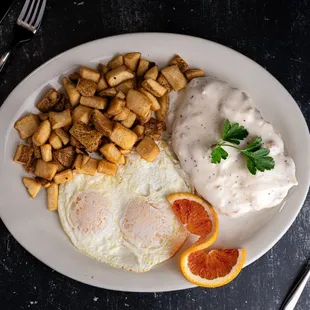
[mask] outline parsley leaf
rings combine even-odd
[[[238,145],[240,144],[240,140],[242,140],[246,137],[248,136],[248,132],[244,127],[239,125],[238,123],[234,123],[231,125],[230,121],[227,119],[226,118],[224,125],[224,127],[221,140],[225,141]]]
[[[228,154],[222,147],[218,147],[214,149],[213,149],[211,153],[211,163],[215,163],[213,164],[220,163],[221,161],[221,159],[227,159],[228,155]]]

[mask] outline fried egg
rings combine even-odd
[[[126,157],[126,165],[120,166],[116,177],[104,175],[98,173],[94,176],[80,174],[76,175],[73,180],[60,186],[58,214],[64,230],[75,247],[86,254],[102,262],[107,263],[114,267],[137,272],[143,272],[168,259],[181,247],[187,237],[187,231],[174,215],[166,198],[170,194],[176,192],[188,192],[192,191],[187,177],[165,143],[161,141],[159,145],[161,152],[153,163],[147,162],[134,152]]]

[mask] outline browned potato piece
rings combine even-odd
[[[60,98],[56,104],[54,105],[53,110],[53,111],[57,112],[61,112],[66,109],[68,109],[66,108],[70,109],[74,108],[72,106],[65,95],[63,94],[61,94]],[[48,117],[48,114],[47,115]]]
[[[57,150],[62,148],[62,142],[58,135],[53,131],[50,136],[49,138],[49,142],[50,144],[53,148],[53,149]],[[42,152],[42,147],[41,149],[41,154]],[[42,153],[42,157],[43,159],[43,155]]]
[[[175,91],[178,91],[182,89],[187,85],[187,81],[185,77],[178,67],[179,66],[173,65],[171,66],[169,66],[161,70],[162,73],[165,77],[169,83]]]
[[[157,156],[159,154],[160,150],[156,143],[150,138],[148,137],[144,137],[138,144],[136,148],[136,152],[144,159],[149,162],[153,162]]]
[[[121,66],[116,68],[111,71],[108,72],[105,76],[107,83],[111,86],[109,87],[114,87],[126,80],[131,79],[134,77],[134,74],[124,65]]]
[[[55,129],[64,127],[68,125],[71,125],[72,121],[71,112],[69,109],[67,109],[61,112],[49,112],[49,119],[52,125],[52,129],[54,130]]]
[[[57,165],[57,173],[61,172],[67,169],[65,168],[67,167],[65,167],[58,162],[54,160],[53,159],[52,163]]]
[[[90,158],[88,155],[83,154],[82,157],[81,167],[82,167],[87,164],[87,163]]]
[[[68,169],[67,170],[60,172],[55,175],[53,181],[57,184],[65,183],[71,181],[73,179],[73,175],[72,170]]]
[[[80,77],[81,77],[79,73],[75,72],[73,73],[71,73],[68,78],[69,78],[70,81],[75,83],[76,82],[78,81]]]
[[[93,81],[82,78],[80,78],[76,87],[76,90],[83,96],[94,96],[95,93],[97,89],[97,83],[96,83]]]
[[[151,79],[147,79],[142,82],[142,87],[143,87],[156,97],[162,97],[167,91],[167,89],[162,86],[157,82]]]
[[[119,148],[120,153],[123,155],[131,154],[130,153],[131,151],[130,150],[126,150],[121,148]]]
[[[70,168],[73,164],[75,160],[75,157],[76,153],[73,147],[71,146],[69,146],[67,147],[53,152],[53,157],[56,162],[67,168]]]
[[[82,156],[82,154],[78,154],[76,157],[74,162],[72,168],[78,169],[82,167],[83,154]]]
[[[125,120],[128,116],[130,112],[130,109],[126,107],[123,107],[123,110],[118,114],[114,116],[113,120],[116,121],[121,121]]]
[[[53,159],[52,156],[52,146],[49,144],[44,144],[46,145],[42,145],[41,148],[42,159],[46,162],[48,162],[52,160]]]
[[[85,66],[81,66],[80,69],[80,76],[85,79],[90,80],[96,83],[98,83],[100,78],[100,73],[92,69]]]
[[[121,156],[117,163],[120,164],[124,165],[126,162],[125,156],[123,155],[121,155]]]
[[[32,138],[28,138],[27,140],[30,145],[33,149],[34,158],[41,158],[41,155],[40,146],[35,145],[32,140]]]
[[[107,105],[109,99],[97,96],[87,97],[82,96],[80,99],[80,104],[85,106],[101,110],[105,109]]]
[[[85,148],[83,144],[82,144],[75,138],[71,135],[70,136],[70,145],[76,148],[81,149]]]
[[[68,96],[70,102],[72,106],[73,107],[74,107],[79,103],[80,97],[80,93],[77,91],[76,86],[65,77],[63,79],[63,84],[66,92]]]
[[[139,64],[137,69],[137,73],[136,73],[138,77],[140,77],[144,76],[144,75],[149,68],[150,64],[150,62],[146,60],[142,59],[140,59]]]
[[[82,105],[78,105],[74,110],[72,114],[73,124],[75,124],[79,122],[83,122],[84,124],[88,124],[90,120],[90,116],[93,110],[90,108]]]
[[[145,135],[156,141],[162,139],[163,125],[163,123],[159,121],[154,118],[151,118],[149,122],[145,124]]]
[[[101,63],[99,63],[98,66],[98,71],[102,74],[100,75],[105,75],[109,70],[109,68],[105,65]]]
[[[109,88],[102,90],[99,94],[100,96],[105,97],[113,97],[117,94],[117,90],[114,88]]]
[[[51,123],[48,121],[50,120],[46,120],[42,122],[39,127],[35,134],[32,136],[32,140],[35,145],[40,146],[46,143],[51,133]]]
[[[130,111],[130,112],[127,118],[121,122],[123,126],[125,126],[127,128],[131,128],[133,125],[136,119],[136,114]]]
[[[104,77],[105,76],[101,76],[97,85],[97,89],[96,92],[99,92],[105,89],[109,88],[109,87]]]
[[[21,144],[17,147],[13,160],[16,162],[25,165],[29,163],[32,159],[33,155],[33,148],[27,145]]]
[[[38,159],[36,165],[36,167],[34,173],[36,176],[41,177],[50,181],[52,180],[55,175],[57,171],[58,167],[56,164],[48,162],[44,162],[42,159]]]
[[[104,157],[111,162],[116,163],[118,162],[121,156],[122,155],[117,147],[113,143],[109,143],[104,145],[99,149],[99,150]]]
[[[161,85],[166,88],[168,92],[170,92],[174,89],[172,87],[162,73],[160,73],[157,79],[157,82]]]
[[[160,108],[159,102],[158,101],[156,97],[154,96],[144,88],[142,86],[140,89],[139,87],[139,92],[140,92],[146,96],[148,97],[148,98],[151,102],[151,110],[154,111],[159,110]]]
[[[82,162],[82,154],[77,163],[76,164],[75,168],[77,173],[80,173],[89,175],[94,176],[97,170],[98,162],[98,161],[92,158],[90,158],[84,166],[79,166]]]
[[[149,79],[156,80],[158,76],[158,66],[154,66],[151,68],[145,73],[144,78],[145,79]]]
[[[126,95],[129,91],[129,90],[134,88],[135,86],[135,81],[134,79],[130,79],[128,80],[127,80],[116,86],[115,89],[118,91],[120,91]]]
[[[204,71],[201,69],[192,69],[185,71],[184,74],[188,81],[191,81],[193,78],[202,77],[204,76]]]
[[[137,52],[131,52],[133,53],[128,53],[124,55],[124,63],[131,71],[135,71],[137,68],[141,55],[141,53]]]
[[[31,198],[35,198],[39,191],[40,191],[41,187],[42,186],[33,179],[28,177],[23,177],[23,182],[28,192],[31,197]]]
[[[97,131],[101,133],[103,135],[107,137],[108,137],[111,135],[113,127],[113,122],[109,119],[102,113],[98,110],[96,110],[96,109],[92,111],[91,116],[92,123],[93,123]]]
[[[107,113],[112,116],[116,115],[122,112],[123,108],[124,108],[126,103],[125,100],[121,99],[117,97],[116,97],[114,98],[113,98],[107,110]]]
[[[123,55],[120,55],[113,58],[113,59],[109,61],[107,65],[109,69],[113,70],[114,69],[118,67],[123,65],[124,63]]]
[[[137,119],[138,123],[142,125],[147,123],[151,118],[152,114],[152,113],[151,109],[148,114],[147,113],[146,117],[137,116]]]
[[[119,123],[115,123],[112,133],[110,137],[110,140],[119,146],[124,149],[131,149],[136,142],[138,138],[136,134],[132,131]]]
[[[163,97],[159,98],[160,109],[155,112],[156,118],[157,120],[161,122],[164,121],[169,109],[169,98],[168,94],[165,94]]]
[[[137,134],[138,138],[139,141],[144,135],[144,133],[145,129],[143,125],[137,125],[131,130]]]
[[[15,122],[14,127],[16,129],[17,129],[22,139],[26,139],[32,136],[38,129],[40,122],[40,121],[37,115],[33,114],[31,114],[29,115],[24,117]]]
[[[53,88],[52,88],[48,90],[48,91],[44,96],[42,100],[37,104],[37,108],[42,112],[44,113],[50,111],[58,101],[60,98],[60,93]]]
[[[186,71],[189,67],[188,63],[182,58],[178,55],[175,55],[172,60],[171,60],[169,64],[172,65],[177,65],[181,72],[182,72]]]
[[[57,184],[53,183],[46,189],[47,193],[47,206],[48,210],[53,211],[58,209],[58,201],[59,187]]]
[[[107,174],[105,175],[115,176],[117,171],[117,165],[108,161],[103,159],[99,161],[97,169],[98,173]]]
[[[68,144],[70,140],[70,137],[68,133],[61,128],[57,128],[56,130],[55,128],[55,132],[56,134],[61,140],[64,145]]]
[[[39,177],[35,177],[35,181],[39,184],[45,188],[47,188],[53,183],[45,179]]]
[[[25,170],[28,174],[34,173],[37,161],[38,160],[34,158],[30,160],[30,162],[25,165],[23,165]]]
[[[120,98],[121,99],[125,99],[126,98],[125,94],[120,91],[118,91],[118,94],[117,92],[116,97]]]
[[[49,117],[48,113],[43,113],[36,115],[39,117],[40,121],[43,121],[48,119]]]
[[[130,90],[127,95],[126,98],[127,103],[126,104],[128,108],[138,115],[144,117],[146,117],[150,110],[152,103],[147,96],[146,96],[139,92],[135,90]]]

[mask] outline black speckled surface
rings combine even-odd
[[[6,71],[5,75],[0,78],[0,105],[22,79],[41,64],[67,49],[94,39],[122,33],[152,31],[181,33],[209,39],[233,48],[256,61],[277,78],[288,90],[298,103],[309,125],[310,117],[310,2],[305,0],[270,1],[252,0],[234,0],[176,1],[144,0],[68,1],[48,0],[43,26],[32,41],[21,46]],[[279,308],[287,293],[300,274],[310,256],[310,195],[295,222],[283,238],[266,255],[244,270],[237,279],[225,287],[214,289],[196,288],[177,292],[144,294],[115,292],[91,287],[77,282],[55,272],[32,256],[17,243],[0,221],[0,309],[193,309],[266,310]],[[19,13],[23,1],[17,1],[17,4],[0,27],[0,49],[2,53],[10,40],[13,23]],[[300,310],[310,309],[310,284],[309,282],[296,308]]]

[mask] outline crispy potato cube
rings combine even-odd
[[[32,160],[33,156],[33,148],[27,145],[21,144],[17,147],[13,160],[15,160],[13,161],[24,165],[26,165]]]
[[[77,91],[76,86],[65,77],[64,76],[63,81],[64,88],[67,94],[71,105],[74,107],[79,103],[80,97],[80,93]]]
[[[130,112],[130,109],[125,106],[122,111],[118,114],[114,116],[113,120],[116,121],[121,121],[125,120],[128,116]]]
[[[105,65],[101,63],[99,63],[98,66],[98,71],[102,74],[100,75],[105,75],[109,70],[108,66]]]
[[[136,148],[136,152],[144,159],[149,162],[153,162],[157,156],[159,154],[160,150],[156,143],[150,138],[148,137],[144,137],[138,144]]]
[[[67,170],[60,172],[55,175],[53,181],[57,184],[65,183],[71,181],[73,179],[73,175],[72,170],[68,169]]]
[[[107,63],[108,68],[112,70],[123,65],[124,64],[124,60],[123,55],[120,55],[115,57]]]
[[[162,139],[163,127],[163,123],[159,121],[154,118],[151,118],[149,122],[145,124],[145,135],[149,137],[155,141],[161,140]]]
[[[140,89],[139,87],[139,92],[140,92],[147,97],[148,97],[148,98],[151,102],[151,108],[149,108],[153,111],[159,110],[160,108],[159,102],[158,101],[156,97],[154,96],[144,88],[142,86]]]
[[[127,118],[120,123],[127,128],[131,128],[133,125],[135,121],[137,116],[136,115],[134,112],[130,111]]]
[[[58,101],[60,98],[60,93],[53,88],[52,88],[48,90],[48,91],[44,96],[40,102],[36,105],[39,110],[44,113],[50,111]]]
[[[125,99],[126,98],[125,94],[120,91],[118,91],[118,94],[117,92],[116,97],[120,98],[121,99]]]
[[[83,155],[82,154],[78,154],[76,157],[74,162],[72,168],[77,169],[77,168],[81,168],[82,166]]]
[[[119,92],[120,91],[126,95],[128,94],[126,93],[128,93],[130,89],[134,89],[135,87],[135,83],[136,85],[135,79],[131,79],[127,80],[121,83],[114,88]]]
[[[178,55],[175,55],[172,60],[171,60],[169,64],[172,65],[177,65],[181,72],[182,72],[186,71],[189,67],[188,63],[182,58]]]
[[[57,165],[58,169],[57,167],[57,173],[61,172],[67,169],[65,168],[67,167],[65,167],[61,164],[58,162],[54,160],[53,162],[52,160],[52,163]]]
[[[47,206],[48,210],[53,211],[57,210],[58,208],[58,203],[59,187],[57,184],[53,183],[46,189],[47,195]]]
[[[108,101],[108,99],[106,98],[101,97],[97,96],[87,97],[82,96],[80,99],[80,104],[88,107],[97,109],[102,110],[106,108]]]
[[[123,155],[121,155],[121,156],[117,163],[120,164],[124,165],[126,162],[125,156]]]
[[[47,180],[40,177],[35,177],[35,181],[39,184],[45,188],[48,188],[52,183],[52,182]]]
[[[144,117],[146,117],[150,110],[152,103],[147,96],[135,90],[130,90],[127,95],[126,98],[127,103],[126,104],[128,108],[138,115]]]
[[[50,120],[46,120],[42,122],[39,127],[35,134],[32,136],[32,140],[35,145],[40,146],[46,143],[51,133],[51,123],[48,121]]]
[[[124,108],[126,103],[125,100],[121,99],[117,97],[114,97],[111,102],[107,110],[107,113],[112,116],[116,115],[122,112],[123,108]]]
[[[99,132],[103,135],[107,137],[108,137],[111,135],[113,127],[113,122],[109,119],[102,113],[98,110],[96,109],[92,111],[91,116],[92,123],[93,123],[97,131]]]
[[[31,197],[31,198],[35,198],[40,190],[42,186],[33,179],[28,177],[23,177],[23,182],[28,192]]]
[[[55,175],[57,171],[58,167],[56,164],[50,162],[46,162],[41,159],[38,159],[36,165],[36,167],[34,173],[36,176],[41,177],[50,181],[52,180]]]
[[[121,155],[122,155],[117,147],[113,143],[110,143],[103,145],[99,150],[102,155],[109,161],[115,163],[117,163],[120,159]]]
[[[113,97],[117,94],[117,90],[114,88],[109,88],[102,90],[99,94],[100,96],[105,97]]]
[[[71,125],[72,123],[71,111],[68,109],[65,110],[61,112],[49,112],[49,119],[52,125],[52,129],[54,130],[55,129],[64,127],[68,125]]]
[[[109,88],[109,87],[104,77],[105,76],[101,76],[97,85],[97,89],[96,92],[99,92],[105,89]]]
[[[34,158],[38,158],[37,159],[42,157],[41,155],[40,146],[35,145],[32,140],[32,138],[28,138],[27,140],[30,145],[33,149]]]
[[[157,81],[159,84],[167,89],[167,92],[171,92],[173,89],[171,85],[169,83],[165,77],[162,73],[160,73],[157,79]]]
[[[204,71],[201,69],[191,69],[186,71],[185,70],[184,74],[187,80],[190,81],[195,78],[199,77],[203,77],[204,75]]]
[[[90,116],[93,110],[90,108],[82,105],[78,105],[73,111],[72,115],[73,123],[74,124],[81,122],[82,122],[87,125],[88,124],[90,120]]]
[[[84,165],[88,164],[87,163],[90,158],[88,155],[83,154],[82,156],[81,169]]]
[[[52,146],[49,144],[44,144],[46,145],[42,145],[41,148],[42,159],[46,162],[48,162],[52,160],[53,159],[52,156]]]
[[[161,70],[162,73],[165,77],[169,83],[175,91],[178,91],[182,89],[187,85],[187,81],[185,77],[176,64],[171,66],[169,66]]]
[[[130,154],[131,150],[127,150],[120,148],[119,149],[119,150],[122,155],[126,155]]]
[[[132,71],[136,71],[141,55],[141,53],[137,52],[132,52],[124,55],[124,64]]]
[[[94,176],[97,170],[98,162],[98,161],[92,158],[89,158],[89,159],[85,165],[81,167],[81,166],[77,166],[80,164],[81,165],[82,159],[82,157],[80,157],[77,163],[75,168],[77,173],[85,174],[89,175]]]
[[[79,73],[77,72],[73,72],[75,73],[71,73],[68,78],[69,78],[70,81],[76,83],[79,79],[81,77]]]
[[[110,139],[113,142],[117,145],[124,149],[131,149],[136,142],[138,138],[136,134],[132,131],[119,123],[115,123]]]
[[[117,171],[117,165],[108,161],[103,159],[98,162],[98,166],[97,169],[98,173],[107,174],[105,175],[115,176]]]
[[[143,87],[156,97],[162,97],[167,91],[167,89],[160,85],[158,82],[151,79],[147,79],[142,82],[142,87]]]
[[[116,68],[111,71],[108,72],[105,76],[107,83],[111,86],[109,87],[114,87],[126,80],[132,79],[134,76],[134,74],[124,65],[121,66]]]
[[[144,76],[144,75],[148,70],[150,66],[150,62],[146,60],[142,59],[140,59],[139,64],[137,69],[137,73],[136,73],[138,77],[140,77]]]
[[[138,141],[139,140],[144,136],[144,133],[145,129],[143,125],[137,125],[132,129],[133,131],[134,132],[135,132],[138,137]]]
[[[151,118],[152,114],[152,113],[151,109],[149,112],[145,117],[137,116],[137,122],[142,125],[147,123]]]
[[[160,109],[155,112],[156,118],[157,120],[161,122],[164,121],[169,109],[169,95],[167,94],[166,93],[163,97],[159,98]]]
[[[85,66],[81,66],[80,69],[80,76],[85,79],[90,80],[96,83],[98,83],[100,78],[100,73],[92,69]]]
[[[33,158],[32,158],[29,163],[28,163],[25,165],[23,165],[25,170],[28,174],[34,173],[37,161],[37,159]]]
[[[59,163],[66,168],[70,168],[73,164],[75,160],[75,157],[76,153],[73,147],[72,146],[68,146],[68,147],[58,150],[54,151],[53,153],[53,157],[56,162]]]
[[[63,145],[67,145],[69,143],[70,139],[70,137],[68,133],[61,128],[59,128],[55,129],[55,131],[56,135],[60,138],[63,144]]]
[[[82,144],[75,138],[71,135],[70,136],[70,145],[76,148],[81,149],[85,148],[83,144]]]
[[[21,139],[26,139],[32,136],[38,129],[40,122],[40,121],[37,115],[33,114],[31,114],[27,116],[22,118],[15,122],[14,127],[16,129],[17,129],[20,135]]]
[[[144,78],[145,79],[149,79],[156,80],[158,76],[158,66],[154,66],[151,68],[145,73]]]
[[[41,113],[37,115],[39,117],[40,121],[43,121],[48,119],[49,117],[48,113]]]
[[[61,94],[60,98],[56,104],[54,105],[53,110],[53,111],[57,112],[61,112],[66,109],[66,106],[70,109],[74,108],[72,106],[65,95],[63,94]],[[47,115],[48,117],[48,114]]]
[[[57,150],[62,148],[62,142],[58,135],[53,131],[50,136],[49,138],[49,142],[50,144],[53,148],[53,149]],[[41,149],[41,154],[42,152],[42,147]],[[43,159],[43,155],[42,153],[42,157]]]
[[[83,96],[88,96],[86,97],[94,96],[95,93],[97,89],[97,83],[96,83],[93,81],[82,78],[80,78],[76,87],[76,90]]]

